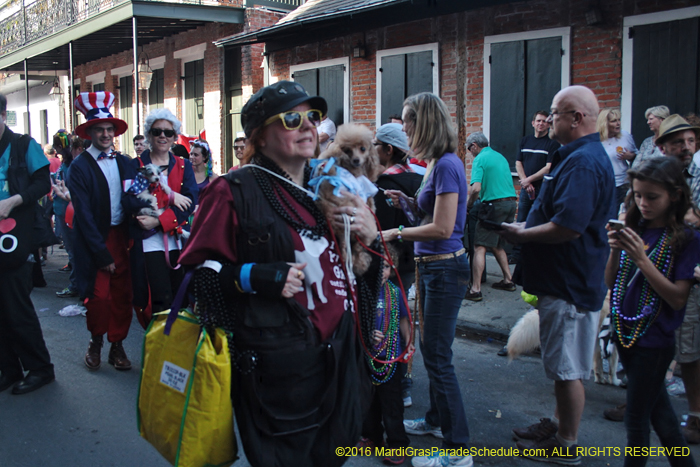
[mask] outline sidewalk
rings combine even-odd
[[[490,285],[503,279],[501,270],[493,256],[487,253],[486,260],[487,281],[481,285],[483,300],[479,302],[463,300],[457,322],[458,328],[470,332],[487,336],[506,343],[510,330],[521,317],[530,309],[530,305],[524,302],[521,296],[522,287],[518,286],[516,291],[510,292],[493,289]],[[510,265],[511,274],[516,265]]]

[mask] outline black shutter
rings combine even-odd
[[[672,114],[677,113],[683,115],[689,112],[700,113],[700,96],[698,78],[698,26],[699,18],[695,18],[640,26],[635,26],[633,42],[632,113],[632,133],[638,147],[645,138],[652,136],[643,113],[647,108],[659,105],[666,105]]]
[[[525,41],[514,41],[510,42],[491,44],[490,82],[491,86],[490,97],[490,144],[492,148],[506,157],[514,171],[516,153],[523,135],[525,104]]]
[[[423,52],[412,53],[406,55],[406,92],[405,97],[422,92],[433,92],[433,55],[432,51],[425,51]],[[402,109],[399,109],[398,113],[400,114]]]
[[[120,110],[119,114],[120,118],[126,122],[129,127],[122,137],[122,144],[121,151],[128,154],[132,154],[133,148],[132,146],[134,133],[135,129],[132,124],[133,122],[132,101],[133,97],[133,78],[131,75],[120,78],[119,83],[119,104]]]
[[[344,109],[344,65],[335,65],[337,66],[324,67],[318,69],[318,95],[322,97],[327,101],[328,107],[328,116],[334,122],[337,127],[345,122]]]
[[[525,110],[522,134],[523,136],[533,131],[531,124],[533,114],[539,110],[549,111],[554,96],[561,88],[561,67],[562,63],[561,48],[561,37],[533,40],[526,41],[526,77]]]
[[[381,80],[382,84],[381,99],[381,124],[386,123],[390,115],[395,114],[401,114],[402,110],[403,102],[406,96],[406,79],[405,75],[406,65],[406,54],[395,55],[382,57],[381,66]]]
[[[165,107],[164,106],[164,69],[160,68],[153,71],[151,84],[149,90],[149,111]]]
[[[302,85],[309,95],[313,96],[318,95],[318,69],[311,69],[307,70],[298,71],[294,72],[294,81]]]
[[[186,127],[185,133],[191,136],[196,136],[203,129],[204,123],[203,119],[204,105],[203,60],[198,60],[185,63],[185,97]]]

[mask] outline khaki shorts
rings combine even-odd
[[[694,284],[691,288],[686,307],[685,316],[681,325],[676,331],[676,361],[679,363],[691,363],[700,359],[700,285]]]
[[[480,219],[477,223],[475,233],[475,246],[483,246],[489,248],[495,248],[504,249],[507,243],[502,237],[492,230],[485,229],[482,225]],[[517,206],[516,201],[504,201],[493,203],[494,212],[490,220],[500,223],[505,222],[509,223],[513,222]],[[483,204],[490,204],[488,202]]]
[[[592,374],[594,349],[597,342],[599,311],[580,310],[575,305],[552,296],[539,297],[538,306],[540,321],[540,340],[542,360],[547,378],[557,381],[589,380]]]

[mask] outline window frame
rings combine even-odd
[[[633,69],[633,50],[634,39],[629,37],[630,29],[635,26],[649,25],[654,24],[687,19],[700,16],[700,6],[693,6],[684,8],[669,10],[646,14],[629,16],[623,17],[622,46],[622,70],[621,93],[621,108],[622,130],[632,134],[632,97]]]
[[[350,83],[350,68],[349,57],[341,57],[338,58],[300,64],[290,66],[290,77],[292,81],[294,81],[293,74],[299,71],[305,71],[334,66],[343,65],[344,69],[343,80],[343,106],[344,120],[346,123],[352,121],[350,110],[350,101],[349,97]]]
[[[571,37],[571,27],[563,27],[557,28],[489,36],[484,36],[483,71],[483,106],[482,131],[486,137],[490,139],[490,116],[491,108],[490,103],[491,81],[490,65],[489,58],[491,54],[491,44],[509,42],[561,37],[563,53],[561,63],[561,88],[568,86],[570,82]]]
[[[432,71],[433,87],[432,91],[435,95],[440,96],[440,90],[439,71],[440,69],[439,42],[389,49],[377,50],[376,55],[376,94],[375,98],[376,102],[375,114],[376,127],[379,128],[383,123],[381,119],[382,72],[380,70],[383,57],[397,55],[404,55],[412,53],[430,51],[432,52],[434,66]]]

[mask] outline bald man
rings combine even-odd
[[[501,235],[511,242],[522,244],[521,261],[516,268],[514,279],[527,292],[538,296],[542,360],[547,378],[554,380],[556,406],[553,419],[544,418],[537,424],[513,430],[519,450],[534,449],[532,460],[569,464],[578,464],[581,458],[576,452],[579,425],[585,402],[583,379],[590,379],[599,312],[607,290],[602,281],[609,251],[605,226],[608,220],[615,217],[615,184],[612,167],[596,130],[596,121],[599,111],[597,100],[591,89],[581,86],[571,86],[562,90],[554,97],[548,119],[551,138],[563,145],[554,153],[550,173],[544,176],[540,193],[524,223],[503,224]]]

